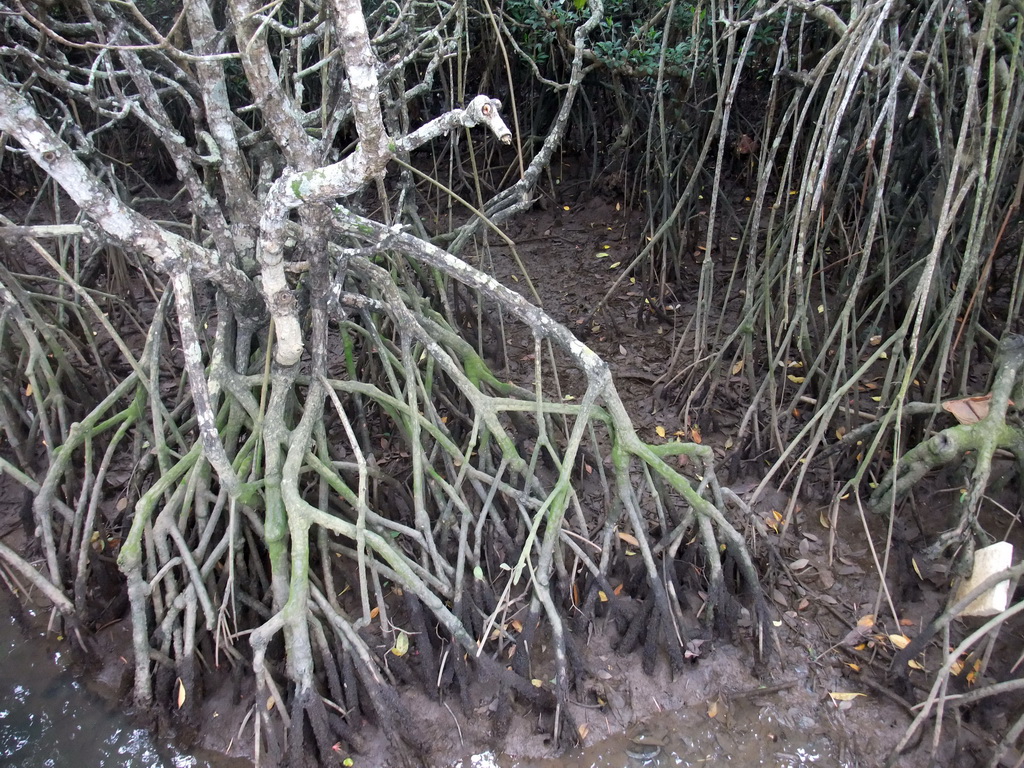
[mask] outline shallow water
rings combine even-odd
[[[68,669],[69,662],[64,652],[51,650],[52,645],[40,633],[22,629],[11,615],[8,594],[0,597],[0,764],[6,768],[61,768],[65,766],[87,766],[91,768],[214,768],[213,764],[183,752],[167,742],[155,738],[74,678]]]

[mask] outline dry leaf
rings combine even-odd
[[[740,359],[734,364],[731,370],[731,375],[737,375],[743,370],[744,364],[744,360]]]
[[[619,531],[617,534],[620,539],[627,544],[634,547],[639,547],[639,541],[635,537],[630,534]]]
[[[907,661],[908,666],[914,669],[921,671],[925,671],[924,666],[917,661],[913,659]]]
[[[865,696],[867,695],[863,693],[845,692],[830,692],[829,695],[836,703],[840,702],[851,701],[858,697]]]
[[[699,426],[695,426],[691,428],[691,438],[694,443],[701,444],[702,442],[702,437],[701,432]]]
[[[608,598],[607,594],[603,591],[599,590],[598,595],[600,602],[607,602]]]
[[[578,730],[579,736],[581,741],[584,741],[587,737],[589,733],[589,726],[585,723],[583,723],[578,726]]]
[[[718,713],[718,701],[714,701],[709,704],[707,711],[708,718],[715,718]]]
[[[871,631],[874,626],[875,618],[874,614],[868,614],[859,619],[856,626],[847,633],[840,644],[847,647],[855,647],[860,644],[870,635]]]
[[[893,646],[901,650],[906,648],[910,644],[911,640],[909,637],[901,634],[890,634],[888,637]]]
[[[178,687],[177,696],[177,708],[180,709],[184,704],[186,700],[186,692],[185,687],[181,679],[179,677],[177,680]]]
[[[531,684],[535,687],[540,688],[543,684],[542,680],[534,678],[535,679],[531,679]]]
[[[806,558],[801,558],[791,563],[790,568],[795,571],[801,570],[805,568],[809,565],[809,560]]]
[[[989,412],[991,399],[991,393],[983,396],[964,398],[942,402],[941,407],[952,415],[960,424],[967,425],[976,423],[986,418]]]

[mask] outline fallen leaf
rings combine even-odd
[[[801,384],[805,382],[805,377],[797,376],[791,374],[787,375],[787,379],[791,381],[792,383],[797,384]]]
[[[829,695],[834,702],[840,702],[851,701],[858,697],[865,696],[867,695],[863,693],[845,692],[830,692]]]
[[[184,704],[186,700],[186,692],[185,687],[181,679],[179,677],[177,680],[178,687],[177,696],[177,708],[180,709]]]
[[[635,547],[639,547],[639,541],[635,537],[630,534],[621,531],[617,533],[617,534],[620,539],[629,545]]]
[[[655,427],[656,434],[662,438],[666,438],[666,430],[664,426],[659,425]]]
[[[911,638],[901,634],[891,634],[887,637],[894,647],[901,650],[906,648],[911,643]]]
[[[603,591],[599,590],[598,595],[600,602],[607,602],[608,598],[607,594]]]
[[[585,740],[589,733],[589,726],[585,723],[583,723],[578,726],[578,731],[581,741]]]
[[[790,568],[795,571],[801,570],[805,568],[809,565],[809,560],[806,558],[802,558],[794,561],[790,564]]]
[[[946,401],[941,404],[942,408],[954,416],[959,423],[965,425],[973,424],[985,419],[989,413],[992,396],[990,392],[986,395]],[[1015,405],[1010,400],[1009,405]]]
[[[707,711],[708,718],[715,718],[718,713],[718,701],[714,701],[709,704]]]
[[[533,678],[535,679],[531,679],[531,684],[535,687],[539,688],[543,686],[543,681],[539,679]]]
[[[395,644],[391,651],[394,655],[400,657],[405,655],[409,649],[409,637],[404,631],[400,631],[398,636],[396,639]]]
[[[921,671],[925,671],[924,666],[917,661],[913,659],[907,661],[908,666],[914,669]]]
[[[691,429],[691,438],[694,443],[701,444],[702,442],[702,437],[701,432],[699,426],[694,425]]]
[[[734,364],[731,370],[731,375],[738,375],[743,369],[745,360],[741,359]]]

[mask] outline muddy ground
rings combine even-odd
[[[443,706],[428,702],[420,691],[406,694],[415,730],[434,746],[431,765],[485,765],[488,761],[532,765],[788,765],[881,766],[912,720],[908,702],[888,691],[889,634],[913,635],[944,601],[950,576],[934,565],[912,572],[907,555],[946,525],[944,498],[958,490],[949,478],[935,477],[926,492],[930,500],[900,524],[887,584],[900,623],[891,618],[876,562],[885,550],[886,524],[844,501],[835,506],[827,495],[800,501],[789,527],[777,525],[789,499],[779,490],[763,495],[753,509],[758,521],[733,521],[750,535],[758,561],[771,566],[766,588],[776,614],[777,645],[768,668],[755,674],[749,638],[740,628],[734,637],[694,645],[692,666],[673,680],[663,659],[652,677],[641,672],[639,658],[618,656],[612,648],[614,629],[598,630],[586,642],[592,684],[572,713],[585,730],[585,751],[555,761],[548,730],[523,711],[503,745],[492,744],[487,717],[494,699],[491,691],[477,690],[474,712],[464,713],[455,701]],[[652,311],[644,286],[625,280],[602,311],[590,316],[616,277],[641,249],[643,217],[613,200],[582,196],[548,201],[507,228],[547,311],[572,329],[608,361],[640,434],[654,440],[659,426],[671,434],[695,426],[681,421],[679,394],[665,391],[658,382],[680,341],[688,310],[686,295],[658,296],[660,312]],[[931,732],[897,763],[903,766],[971,766],[1016,717],[1014,700],[969,711],[959,724],[946,723],[939,748],[932,755]],[[228,688],[207,692],[201,732],[193,735],[203,747],[242,759],[252,758],[252,720]],[[114,621],[94,638],[105,662],[90,674],[114,697],[125,695],[127,625]],[[697,418],[703,439],[724,459],[740,415],[719,406]],[[493,246],[480,265],[528,296],[526,282],[507,248]],[[0,535],[10,546],[24,546],[18,515],[22,499],[20,492],[0,495]],[[1004,631],[992,654],[990,676],[1008,675],[1022,641],[1020,626]],[[365,753],[351,756],[355,767],[390,765],[387,745],[371,740]],[[506,349],[509,377],[530,375],[532,347]],[[733,466],[729,484],[743,495],[757,483],[757,467]],[[1018,537],[1014,517],[989,521],[989,530]],[[848,636],[863,616],[884,616],[855,642]],[[917,697],[930,680],[924,672],[913,674]],[[567,393],[580,386],[570,372],[561,383]],[[831,693],[864,694],[843,702],[834,702]],[[941,660],[932,651],[924,667],[934,669]],[[727,274],[729,254],[723,254],[717,271]],[[695,276],[702,254],[693,255]]]

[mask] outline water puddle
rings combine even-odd
[[[54,768],[71,765],[101,768],[215,768],[213,763],[184,753],[134,724],[125,714],[111,707],[102,697],[75,680],[68,670],[68,661],[63,652],[50,650],[51,645],[39,634],[19,627],[7,608],[7,595],[0,597],[0,764],[8,768]]]

